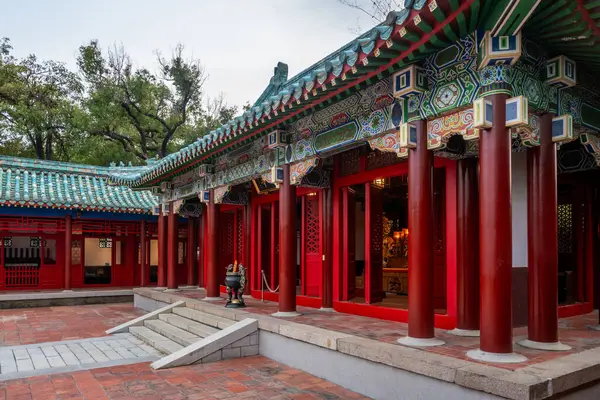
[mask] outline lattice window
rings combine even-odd
[[[4,240],[4,247],[7,248],[11,248],[12,246],[12,237],[5,237]]]
[[[559,204],[558,207],[558,249],[559,253],[565,254],[569,254],[573,252],[573,209],[572,204]]]
[[[346,176],[358,173],[360,172],[360,154],[358,149],[354,149],[343,153],[338,156],[339,168],[339,176]]]
[[[388,152],[372,151],[367,155],[366,160],[366,170],[371,170],[381,168],[392,165],[402,162],[402,159],[398,157],[396,153]]]
[[[112,238],[100,238],[98,244],[99,242],[99,248],[112,248],[113,242]]]
[[[239,259],[243,259],[244,250],[243,245],[244,234],[243,229],[243,212],[239,212],[238,214],[237,223],[237,256]]]
[[[320,254],[320,235],[319,212],[318,207],[319,203],[318,199],[311,199],[307,198],[306,203],[306,233],[305,237],[306,243],[306,254]]]
[[[235,250],[236,246],[234,241],[235,239],[234,234],[235,230],[234,223],[234,218],[229,218],[226,227],[226,238],[227,254],[231,254],[230,255],[235,257]],[[233,260],[229,261],[228,259],[228,263],[235,261]]]
[[[41,238],[39,237],[30,237],[30,241],[29,246],[31,248],[39,248],[41,245]]]
[[[371,215],[372,220],[371,223],[371,251],[377,254],[383,254],[383,237],[384,223],[383,219],[384,217],[381,208],[372,206]]]

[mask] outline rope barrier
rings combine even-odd
[[[279,284],[274,290],[270,288],[270,287],[266,279],[266,277],[264,273],[264,270],[261,270],[261,274],[263,279],[261,281],[261,301],[264,301],[264,286],[266,285],[267,288],[269,292],[274,293],[278,291],[279,287]]]

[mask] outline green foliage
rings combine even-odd
[[[143,68],[134,68],[131,59],[122,47],[116,47],[103,51],[96,40],[80,47],[77,59],[78,72],[69,71],[63,63],[38,60],[34,54],[20,60],[13,57],[11,43],[7,38],[0,40],[0,154],[61,160],[102,165],[115,161],[121,161],[141,164],[150,158],[166,156],[232,119],[237,113],[237,107],[227,106],[222,95],[212,100],[204,96],[203,86],[207,78],[204,68],[198,60],[184,58],[184,47],[178,46],[169,57],[156,56],[160,67],[155,73]]]

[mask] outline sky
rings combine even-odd
[[[33,53],[40,58],[65,62],[72,69],[76,68],[75,60],[78,47],[92,39],[98,39],[102,48],[123,44],[136,66],[157,70],[156,50],[167,56],[179,42],[184,45],[188,56],[200,59],[209,76],[204,92],[213,98],[223,91],[227,103],[240,106],[247,102],[253,103],[267,86],[278,61],[288,64],[290,78],[353,39],[356,35],[349,30],[359,24],[365,30],[376,24],[370,18],[333,0],[79,0],[33,0],[25,1],[1,0],[0,37],[10,37],[14,53],[18,58]]]

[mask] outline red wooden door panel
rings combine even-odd
[[[343,250],[342,259],[343,277],[342,300],[346,301],[354,298],[356,287],[356,270],[355,249],[356,245],[355,240],[356,196],[354,191],[348,187],[342,189],[342,242]]]
[[[370,304],[380,302],[384,299],[383,282],[383,205],[382,190],[369,183],[365,183],[365,190],[366,195],[365,240],[365,303]]]
[[[219,246],[220,250],[219,265],[217,266],[219,273],[219,284],[224,285],[225,273],[227,265],[232,264],[235,260],[235,244],[234,240],[235,222],[235,217],[233,212],[228,212],[220,214],[220,237]]]
[[[302,247],[304,252],[303,263],[303,294],[314,297],[319,297],[322,269],[322,265],[321,214],[320,200],[321,194],[317,196],[303,196],[302,235]]]
[[[434,309],[446,309],[446,212],[445,169],[436,169],[434,172],[434,248]]]

